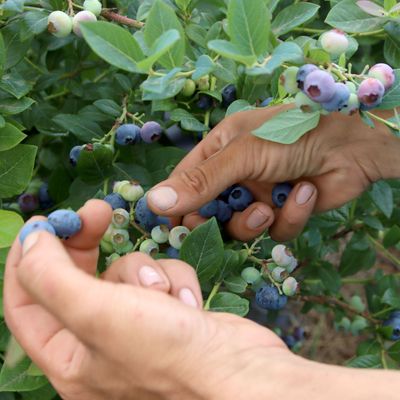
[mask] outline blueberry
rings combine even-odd
[[[93,22],[97,20],[96,16],[93,12],[85,10],[77,13],[73,18],[72,23],[73,27],[73,31],[77,36],[81,37],[82,35],[80,28],[80,23],[83,22]]]
[[[169,234],[169,242],[172,247],[179,250],[182,246],[183,242],[190,233],[190,230],[184,226],[177,226],[173,228],[172,229]]]
[[[61,238],[66,239],[76,234],[81,230],[82,226],[82,222],[80,217],[75,211],[69,210],[60,209],[53,212],[48,216],[48,220],[55,230],[57,236]]]
[[[321,103],[327,102],[334,96],[336,88],[335,86],[335,82],[331,74],[325,71],[317,70],[310,73],[306,78],[304,84],[304,91],[311,100]]]
[[[313,112],[318,111],[321,109],[321,105],[319,103],[315,102],[302,92],[298,92],[295,97],[295,101],[296,107],[300,109],[304,112]]]
[[[80,154],[83,149],[83,146],[74,146],[70,151],[69,156],[69,160],[71,165],[75,167],[77,165],[78,159]]]
[[[352,82],[350,81],[346,81],[345,84],[349,90],[350,93],[352,94],[356,94],[357,90],[357,89],[356,85]]]
[[[40,186],[39,190],[38,195],[40,207],[43,210],[51,208],[54,204],[54,203],[49,194],[48,187],[48,183],[44,183]]]
[[[174,247],[169,246],[166,250],[166,254],[167,254],[169,258],[178,259],[179,259],[179,250],[174,248]]]
[[[265,285],[257,290],[256,295],[256,304],[262,308],[269,310],[278,310],[283,308],[287,303],[287,297],[284,295],[280,295],[278,290],[275,286],[271,285]]]
[[[158,254],[159,250],[159,246],[154,240],[150,239],[146,239],[146,240],[142,242],[140,246],[139,251],[154,257]]]
[[[232,190],[229,196],[228,202],[232,209],[236,211],[242,211],[246,209],[254,200],[254,198],[252,194],[247,188],[240,186],[238,186]]]
[[[294,336],[290,335],[286,335],[282,336],[282,339],[289,349],[290,349],[294,348],[297,343],[297,342]]]
[[[120,258],[120,255],[116,253],[112,253],[110,256],[106,257],[105,262],[106,260],[106,266],[108,267],[114,262]]]
[[[383,322],[383,326],[392,328],[392,331],[390,339],[394,341],[396,341],[400,340],[400,318],[399,314],[391,313],[388,319]]]
[[[303,90],[304,86],[304,82],[307,76],[312,72],[318,70],[318,67],[313,64],[306,64],[299,68],[299,69],[297,73],[296,79],[298,87],[301,90]]]
[[[382,101],[383,96],[385,91],[384,85],[377,79],[373,78],[366,78],[360,85],[357,92],[358,98],[360,102],[364,109],[371,109],[378,106]]]
[[[286,269],[289,274],[291,273],[297,268],[298,264],[298,260],[294,257],[292,257],[289,264],[285,266]]]
[[[271,256],[273,260],[278,266],[283,267],[290,265],[293,255],[290,249],[284,245],[280,244],[275,246],[274,246],[271,252]]]
[[[84,9],[87,11],[91,11],[95,16],[99,16],[101,13],[102,9],[102,5],[100,1],[96,0],[85,0],[83,4]]]
[[[154,121],[150,121],[145,123],[142,127],[140,131],[140,135],[142,139],[145,143],[152,143],[159,140],[161,136],[163,130],[160,124]]]
[[[233,211],[230,205],[221,200],[218,200],[218,211],[216,217],[219,222],[224,223],[228,222],[231,218],[233,213]]]
[[[196,83],[191,79],[186,79],[184,86],[181,91],[182,96],[187,97],[192,97],[196,90]]]
[[[203,205],[199,210],[199,214],[204,218],[210,218],[216,216],[218,212],[218,202],[217,200],[213,200]]]
[[[157,219],[157,215],[152,212],[149,208],[147,204],[147,200],[145,196],[136,202],[135,213],[135,221],[143,228],[147,231],[150,232],[154,226],[158,225]]]
[[[393,85],[395,81],[395,76],[394,71],[389,65],[382,63],[380,63],[375,65],[369,70],[368,75],[369,76],[373,78],[378,79],[384,86],[385,90],[386,90],[390,89]]]
[[[156,225],[164,225],[168,227],[170,230],[173,227],[171,221],[168,217],[162,216],[156,216]]]
[[[297,280],[293,277],[288,277],[283,281],[282,288],[283,293],[287,296],[294,296],[296,293],[298,289],[298,284]]]
[[[305,336],[305,332],[304,328],[300,327],[296,327],[293,332],[293,335],[296,340],[300,342],[304,340],[306,335]]]
[[[229,198],[229,196],[231,192],[237,185],[232,185],[226,189],[221,193],[220,193],[218,197],[219,199],[224,201],[227,202]]]
[[[112,224],[113,224],[115,228],[123,229],[128,228],[130,221],[130,215],[128,211],[126,209],[122,208],[118,208],[113,211],[112,220]]]
[[[274,268],[271,273],[272,278],[277,282],[282,282],[288,275],[288,274],[285,268],[281,267],[277,266],[279,267]]]
[[[334,56],[338,56],[341,54],[346,52],[349,46],[349,41],[344,32],[338,29],[334,29],[329,31],[322,34],[320,38],[320,42],[323,49],[330,54]]]
[[[347,107],[350,96],[350,93],[348,87],[343,83],[335,83],[335,92],[332,98],[327,102],[322,104],[323,109],[329,112],[339,111],[345,107]]]
[[[272,191],[272,201],[275,206],[279,208],[283,207],[289,195],[293,188],[293,186],[289,183],[281,183],[275,185]]]
[[[121,182],[117,182],[114,186],[114,192],[115,192],[121,195],[124,200],[131,202],[135,202],[139,199],[144,196],[144,190],[142,186],[138,183],[134,181],[123,181]]]
[[[116,143],[122,146],[126,146],[132,144],[138,143],[140,140],[140,135],[141,131],[139,127],[137,125],[133,124],[124,124],[120,126],[119,126],[115,134],[115,139]]]
[[[47,27],[48,31],[55,36],[60,38],[68,36],[72,30],[72,19],[65,13],[61,11],[54,11],[48,16],[48,20]]]
[[[259,104],[259,107],[266,107],[273,101],[273,97],[269,97],[265,99]]]
[[[259,270],[254,267],[247,267],[243,269],[241,273],[241,277],[249,284],[253,284],[257,282],[261,277],[261,274]]]
[[[20,210],[24,213],[30,213],[36,210],[39,206],[39,200],[37,195],[36,194],[28,193],[24,193],[18,197],[18,203]]]
[[[280,82],[284,88],[287,93],[292,95],[298,92],[299,90],[297,80],[297,76],[299,69],[298,67],[292,66],[288,68],[281,74],[280,78]]]
[[[151,231],[151,237],[156,243],[161,244],[167,243],[169,239],[169,235],[170,231],[166,225],[159,225],[154,227]]]
[[[29,234],[33,232],[42,231],[46,231],[54,235],[56,234],[54,227],[48,222],[46,221],[38,220],[40,221],[35,221],[26,223],[22,228],[19,234],[19,240],[22,245],[24,241]]]
[[[209,96],[205,94],[200,94],[197,103],[196,103],[198,108],[204,111],[206,111],[212,108],[214,102],[212,98]]]
[[[133,245],[132,241],[128,240],[128,241],[122,244],[118,244],[114,243],[113,246],[115,252],[121,255],[126,254],[130,252],[134,249],[134,245]]]
[[[348,115],[352,115],[356,113],[359,110],[360,106],[360,102],[359,102],[357,94],[351,93],[349,97],[349,99],[347,103],[340,111],[342,114]]]
[[[102,253],[107,254],[112,254],[115,250],[112,243],[107,241],[103,239],[100,242],[100,248],[102,252]]]
[[[112,208],[114,210],[121,208],[126,209],[128,208],[128,203],[124,200],[120,194],[116,193],[112,193],[107,195],[106,195],[103,200],[109,204]]]
[[[226,108],[237,99],[237,95],[236,88],[234,84],[228,84],[222,91],[222,106]]]
[[[129,236],[129,232],[125,229],[113,229],[112,233],[111,234],[111,243],[116,246],[122,247],[126,245],[128,242],[130,238]]]

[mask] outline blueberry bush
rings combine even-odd
[[[102,240],[99,272],[124,254],[139,250],[156,257],[182,258],[196,269],[205,299],[204,309],[229,312],[251,318],[276,331],[293,351],[299,351],[308,338],[301,324],[280,324],[282,310],[307,314],[311,311],[331,316],[331,329],[359,337],[354,354],[346,363],[350,367],[397,369],[400,365],[400,208],[400,185],[398,181],[379,181],[364,195],[339,209],[312,218],[301,236],[289,243],[276,244],[266,234],[247,244],[231,240],[222,229],[235,210],[243,210],[254,200],[247,188],[236,184],[199,210],[209,221],[191,231],[182,226],[172,227],[168,219],[155,215],[147,206],[146,191],[169,175],[179,161],[227,115],[249,109],[293,102],[298,106],[274,117],[252,133],[264,139],[291,144],[318,125],[321,114],[340,111],[350,116],[359,112],[366,124],[373,128],[376,108],[395,110],[394,118],[384,121],[393,134],[400,135],[400,122],[395,108],[400,106],[400,14],[400,4],[393,0],[362,1],[346,0],[316,1],[278,0],[108,0],[4,0],[0,7],[0,264],[3,271],[8,249],[27,218],[34,214],[50,215],[49,222],[25,225],[21,240],[33,229],[44,229],[66,239],[80,230],[81,221],[75,212],[89,198],[103,198],[114,208],[113,219]],[[0,399],[46,400],[58,397],[39,369],[24,356],[1,319],[0,346],[4,361],[0,373]],[[289,182],[281,182],[275,187],[271,201],[281,208],[292,188]]]

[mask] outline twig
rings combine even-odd
[[[101,13],[101,16],[111,21],[114,21],[124,25],[132,27],[138,29],[142,28],[144,25],[144,23],[130,18],[119,14],[112,9],[103,9]]]

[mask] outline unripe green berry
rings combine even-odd
[[[154,227],[151,232],[151,236],[154,241],[159,244],[163,244],[168,242],[169,236],[170,231],[166,225],[160,225],[155,227]]]
[[[126,244],[129,240],[129,234],[127,230],[123,229],[114,229],[111,235],[112,243],[115,246],[122,246]]]
[[[112,234],[114,230],[114,226],[111,224],[110,224],[107,229],[103,236],[102,240],[103,240],[110,243],[112,242]]]
[[[113,210],[112,220],[112,224],[113,224],[115,228],[123,229],[128,228],[130,221],[130,216],[128,211],[124,209],[120,208]]]
[[[200,91],[205,91],[209,90],[210,86],[210,84],[209,75],[208,75],[201,77],[197,82],[197,86]]]
[[[357,93],[357,89],[356,85],[352,82],[351,81],[347,81],[345,84],[349,90],[350,93],[354,93],[355,95]]]
[[[285,267],[289,265],[292,261],[293,255],[290,249],[288,248],[284,245],[277,245],[272,249],[271,256],[273,260],[278,266]]]
[[[282,289],[283,293],[287,296],[294,296],[296,293],[298,289],[298,283],[296,279],[292,277],[289,277],[285,279],[282,285]]]
[[[277,282],[281,282],[286,278],[288,277],[288,274],[285,268],[281,267],[277,267],[272,271],[271,275],[273,279]]]
[[[366,307],[366,306],[363,302],[360,296],[354,295],[356,296],[352,296],[349,303],[352,308],[361,313],[365,311]]]
[[[196,87],[196,83],[191,79],[186,79],[183,89],[181,91],[181,95],[185,97],[191,97],[195,93]]]
[[[185,238],[189,235],[190,231],[189,229],[184,226],[178,226],[173,228],[170,232],[169,237],[169,242],[171,246],[179,250],[182,246],[182,244]]]
[[[112,253],[110,256],[106,257],[105,262],[106,260],[106,266],[108,267],[115,261],[120,258],[120,255],[116,253]]]
[[[348,101],[346,106],[341,109],[340,112],[345,115],[352,115],[356,113],[359,109],[360,107],[360,103],[357,94],[353,93],[351,93]]]
[[[87,11],[91,11],[95,16],[99,16],[102,10],[102,5],[100,1],[96,0],[85,0],[83,4],[84,9]]]
[[[315,102],[302,92],[298,92],[295,97],[295,101],[296,107],[300,109],[304,112],[313,112],[321,110],[321,104]]]
[[[281,74],[280,78],[280,82],[288,94],[295,94],[300,91],[299,90],[297,80],[297,75],[299,68],[294,66],[292,66],[288,68]]]
[[[298,265],[298,261],[297,260],[295,257],[292,257],[290,263],[285,267],[286,271],[290,274],[291,273],[295,270]]]
[[[131,202],[135,202],[139,200],[144,194],[144,190],[142,186],[136,182],[134,181],[123,181],[118,185],[116,186],[117,190],[113,190],[118,192],[124,199],[125,200]]]
[[[159,250],[159,246],[154,240],[150,239],[146,239],[146,240],[142,242],[139,249],[140,251],[153,257],[154,257],[158,254]]]
[[[268,264],[267,262],[267,267],[268,271],[272,273],[273,270],[277,267],[279,266],[274,262],[269,262]]]
[[[342,328],[346,332],[350,330],[351,324],[351,322],[349,318],[347,317],[343,317],[340,322],[336,323],[336,327],[338,328]]]
[[[249,284],[253,284],[259,280],[261,276],[261,274],[259,270],[253,267],[247,267],[243,269],[241,273],[241,277]]]
[[[86,11],[81,11],[76,14],[73,18],[72,25],[73,32],[78,36],[81,37],[82,35],[80,28],[80,23],[83,22],[93,22],[97,20],[96,16],[90,11],[88,11],[84,10]]]
[[[116,244],[114,244],[114,249],[116,253],[120,254],[124,254],[128,253],[132,251],[134,247],[133,243],[129,240],[127,242],[120,245]]]
[[[363,330],[369,326],[368,322],[365,318],[357,315],[351,324],[350,330],[353,335],[357,335]]]
[[[101,240],[100,243],[100,247],[102,252],[106,254],[110,254],[114,252],[113,244],[107,241],[103,240]]]
[[[61,11],[53,11],[48,17],[48,23],[47,28],[49,32],[55,36],[60,38],[68,36],[71,33],[73,25],[72,20],[67,14]]]
[[[126,184],[128,184],[131,182],[127,180],[123,180],[121,181],[116,181],[113,186],[113,192],[115,193],[119,193],[119,189],[122,185]]]

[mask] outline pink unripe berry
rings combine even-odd
[[[333,30],[323,33],[320,38],[321,45],[324,50],[333,56],[337,56],[347,51],[349,45],[349,41],[344,32],[337,29],[333,29]]]
[[[360,103],[364,106],[370,109],[377,106],[381,103],[383,95],[384,95],[385,89],[382,83],[378,80],[374,78],[366,78],[360,85],[357,93]]]
[[[334,79],[330,73],[320,70],[316,70],[318,71],[311,72],[306,78],[304,85],[304,90],[308,97],[315,101],[320,103],[327,102],[334,96],[336,88]]]
[[[47,28],[50,33],[57,37],[66,37],[71,33],[72,29],[72,21],[70,17],[65,13],[61,11],[53,11],[48,17],[48,23]]]
[[[380,63],[375,65],[369,70],[368,75],[373,78],[378,79],[384,86],[385,90],[386,90],[390,89],[393,85],[395,80],[395,75],[393,69],[388,65],[384,63]]]
[[[90,11],[86,10],[85,11],[81,11],[76,14],[73,18],[73,31],[77,36],[81,37],[82,35],[80,28],[80,23],[83,22],[93,22],[97,20],[96,16]]]

